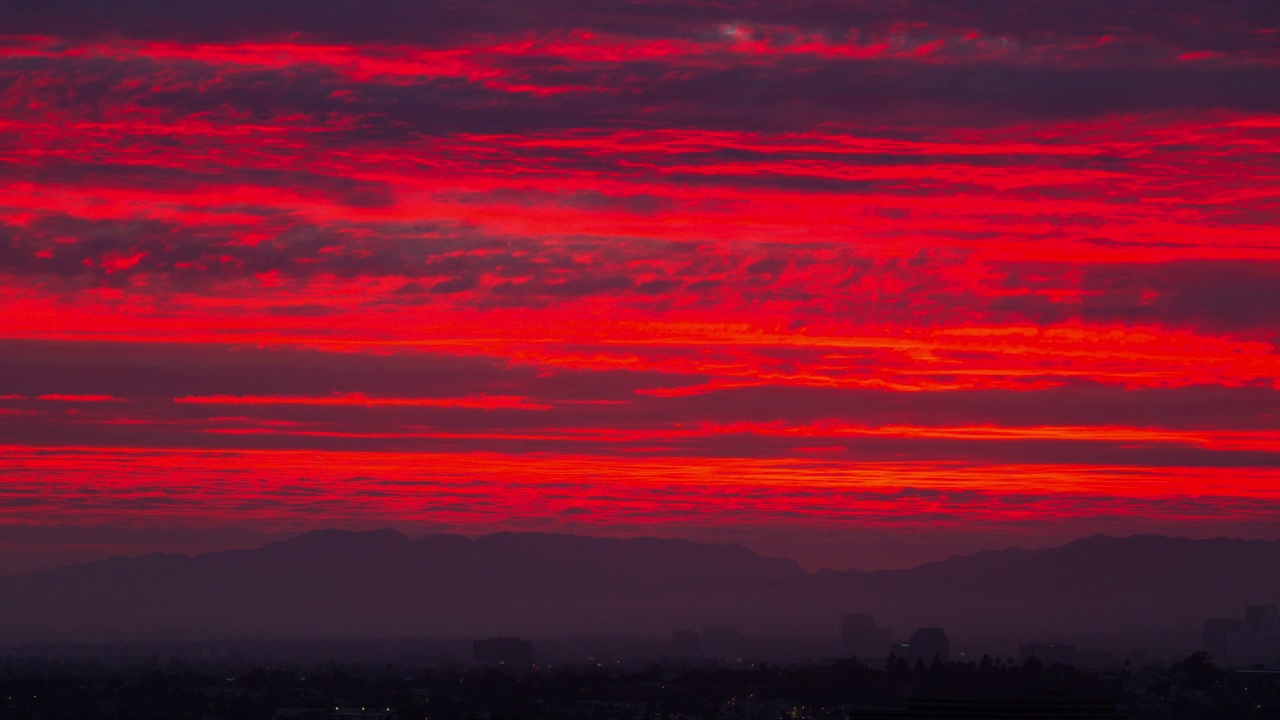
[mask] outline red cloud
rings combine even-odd
[[[534,17],[503,2],[458,5],[446,19],[430,4],[328,5],[251,20],[240,5],[134,3],[137,12],[111,14],[81,0],[52,0],[19,15],[1,9],[0,76],[0,391],[4,468],[22,479],[3,488],[14,522],[301,526],[431,520],[462,529],[571,526],[568,516],[602,531],[677,532],[684,527],[998,527],[1012,532],[1049,519],[1076,527],[1186,530],[1275,525],[1280,261],[1272,151],[1280,137],[1273,26],[1243,4],[1208,17],[1188,0],[1143,9],[1091,0],[1068,14],[1046,4],[804,3],[799,6],[552,2]]]

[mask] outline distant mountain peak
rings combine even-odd
[[[762,557],[745,547],[646,537],[624,539],[541,533],[500,533],[473,538],[439,533],[414,540],[395,530],[327,530],[310,532],[256,549],[227,551],[196,556],[156,555],[67,567],[41,575],[0,579],[0,641],[68,639],[168,639],[266,635],[291,637],[429,635],[453,637],[491,633],[648,633],[667,637],[673,630],[713,624],[737,625],[744,633],[835,635],[842,614],[866,612],[904,638],[917,626],[944,626],[953,637],[1055,638],[1068,642],[1075,637],[1125,633],[1167,638],[1181,649],[1195,649],[1201,624],[1207,617],[1232,617],[1247,605],[1280,603],[1280,541],[1195,540],[1147,535],[1124,538],[1092,536],[1055,548],[988,551],[900,570],[809,573],[791,560]]]

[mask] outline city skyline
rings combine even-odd
[[[1204,650],[1221,666],[1237,667],[1280,662],[1280,574],[1280,541],[1192,540],[1159,537],[1089,538],[1048,550],[986,552],[898,571],[807,571],[791,560],[763,557],[741,547],[649,538],[624,540],[564,535],[501,533],[472,539],[454,534],[413,539],[391,530],[360,532],[327,530],[248,550],[108,560],[0,581],[0,646],[61,648],[117,642],[186,644],[228,641],[291,641],[298,650],[346,639],[349,652],[367,642],[419,639],[451,641],[497,637],[534,639],[558,661],[613,653],[622,659],[789,660],[847,657],[882,667],[892,654],[913,667],[917,660],[972,661],[985,654],[1094,668],[1117,667],[1123,659],[1171,661]]]

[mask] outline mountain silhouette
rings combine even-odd
[[[742,547],[650,538],[612,539],[564,535],[502,533],[475,538],[435,534],[415,541],[393,530],[366,532],[324,530],[258,548],[194,556],[157,554],[133,559],[116,558],[25,576],[0,579],[0,641],[352,637],[427,635],[454,637],[502,633],[665,634],[677,628],[724,622],[756,635],[833,637],[840,614],[867,611],[902,639],[918,626],[943,625],[954,637],[1003,641],[1050,639],[1082,642],[1112,640],[1176,649],[1195,649],[1202,620],[1212,616],[1239,617],[1244,605],[1280,603],[1280,541],[1196,540],[1151,536],[1086,538],[1057,548],[981,552],[903,570],[808,572],[790,560],[762,557]]]

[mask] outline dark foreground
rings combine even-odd
[[[473,719],[631,720],[693,718],[1060,718],[1280,718],[1280,673],[1223,672],[1200,653],[1168,667],[1096,673],[1066,666],[1014,665],[988,659],[909,668],[902,662],[872,669],[851,661],[807,665],[675,666],[626,667],[600,664],[525,667],[461,666],[413,670],[382,663],[234,668],[155,659],[130,665],[8,657],[0,660],[0,718],[337,718],[461,720]]]

